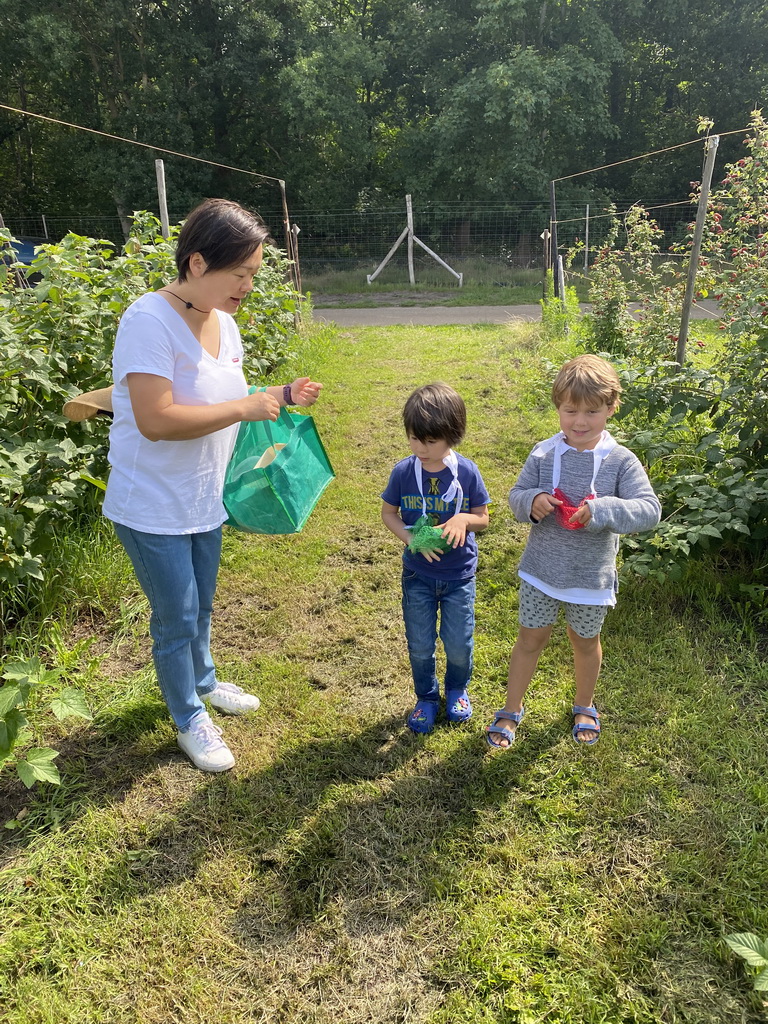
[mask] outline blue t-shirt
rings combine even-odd
[[[426,577],[445,580],[458,580],[472,577],[476,573],[478,554],[474,532],[467,532],[465,544],[440,555],[440,560],[428,562],[422,554],[412,554],[406,547],[403,556],[404,566]],[[383,501],[399,508],[401,517],[406,526],[413,526],[423,514],[423,502],[415,472],[422,472],[416,456],[412,455],[397,463],[381,496]],[[447,491],[453,479],[451,470],[445,466],[439,473],[423,471],[423,486],[426,510],[435,525],[442,525],[455,514],[455,500],[446,503],[439,497]],[[458,478],[464,493],[461,512],[467,513],[473,508],[487,505],[490,499],[477,465],[456,452],[458,461]]]

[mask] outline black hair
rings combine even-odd
[[[466,408],[463,400],[454,389],[443,383],[438,382],[418,388],[408,397],[403,410],[403,420],[407,436],[414,436],[420,441],[442,440],[452,447],[460,442],[466,432]]]
[[[206,199],[189,214],[182,227],[178,237],[175,256],[179,282],[186,281],[190,259],[195,252],[200,252],[206,263],[206,272],[236,267],[245,262],[270,236],[269,230],[259,215],[247,210],[235,202],[221,199]]]

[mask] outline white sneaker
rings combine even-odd
[[[222,738],[222,730],[212,722],[208,714],[204,712],[194,718],[187,732],[177,734],[178,745],[187,755],[196,767],[204,771],[215,772],[226,771],[234,766],[235,760],[230,750]]]
[[[260,701],[258,697],[247,693],[241,688],[231,683],[218,682],[216,688],[208,693],[202,695],[202,699],[210,702],[213,706],[222,711],[234,715],[240,715],[257,710],[260,706]]]

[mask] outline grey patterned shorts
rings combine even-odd
[[[566,621],[576,634],[583,638],[591,638],[599,634],[609,606],[605,605],[590,605],[576,604],[560,601],[545,594],[526,581],[521,579],[519,593],[519,623],[527,628],[536,629],[553,625],[557,621],[559,606],[563,607]]]

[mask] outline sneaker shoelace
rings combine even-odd
[[[224,742],[221,738],[223,733],[222,729],[209,720],[197,723],[193,723],[190,728],[190,732],[198,742],[211,750],[215,750],[225,746]]]

